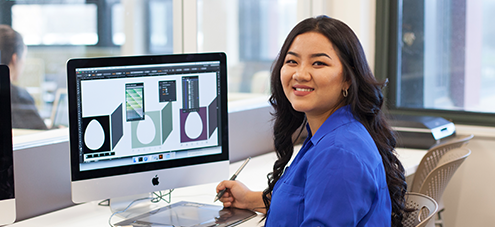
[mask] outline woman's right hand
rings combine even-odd
[[[219,200],[223,203],[224,207],[234,207],[242,209],[247,209],[256,210],[264,213],[264,204],[262,198],[262,192],[258,192],[252,191],[245,186],[245,185],[238,181],[225,180],[219,183],[216,188],[217,193],[223,189],[227,188],[227,190]]]

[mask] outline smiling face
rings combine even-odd
[[[311,125],[311,119],[317,118],[324,121],[337,109],[342,105],[341,100],[343,99],[342,90],[348,89],[349,85],[343,79],[343,67],[337,53],[334,49],[332,43],[322,34],[315,32],[309,32],[298,35],[294,40],[288,51],[281,69],[280,74],[282,86],[285,94],[295,110],[305,113],[314,133],[315,131]]]

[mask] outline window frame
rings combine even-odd
[[[388,78],[389,82],[387,86],[383,91],[385,98],[385,108],[389,114],[412,115],[425,115],[442,117],[457,124],[488,126],[495,126],[495,113],[486,113],[466,111],[445,110],[401,107],[396,107],[397,99],[397,82],[400,68],[399,63],[401,59],[399,47],[399,43],[401,30],[399,26],[402,22],[400,21],[399,14],[402,8],[402,0],[376,0],[376,7],[375,60],[375,76],[380,81],[384,81]]]

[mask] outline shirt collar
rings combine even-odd
[[[308,123],[306,126],[307,130],[310,137],[309,140],[315,145],[324,137],[329,133],[331,132],[340,126],[355,120],[351,111],[349,104],[338,109],[331,115],[325,121],[320,127],[314,135],[313,136],[310,128]]]

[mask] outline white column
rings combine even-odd
[[[307,18],[312,16],[311,12],[312,8],[311,6],[312,0],[297,0],[297,21],[301,21]]]
[[[331,1],[327,1],[326,8],[327,15],[340,20],[347,24],[357,35],[365,52],[369,64],[372,70],[374,66],[375,44],[375,27],[376,21],[375,17],[376,13],[376,0],[333,0]],[[321,0],[314,0],[315,2],[319,2]]]
[[[183,0],[173,0],[173,52],[177,54],[178,53],[182,53],[184,52],[183,43]]]
[[[145,1],[122,0],[125,15],[124,18],[124,32],[126,39],[125,43],[122,45],[121,50],[122,55],[138,55],[146,53],[145,39],[146,39],[145,27],[143,26],[145,23]]]
[[[182,19],[183,23],[183,53],[197,53],[197,0],[183,0],[183,15]]]
[[[466,37],[465,56],[464,95],[464,108],[468,110],[472,107],[476,107],[480,104],[481,78],[482,58],[483,14],[483,0],[470,0],[466,2]]]

